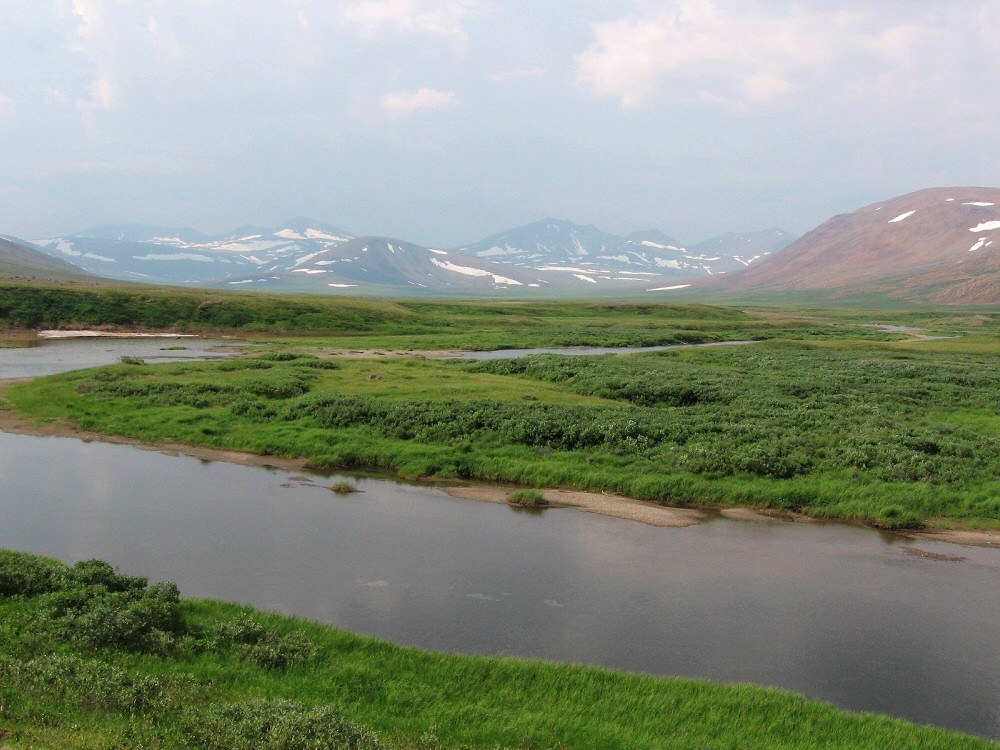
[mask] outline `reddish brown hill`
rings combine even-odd
[[[881,293],[889,296],[942,303],[989,304],[1000,303],[1000,189],[980,187],[926,189],[861,208],[853,213],[835,216],[776,255],[722,280],[725,289],[736,291],[782,291],[827,290],[838,295]]]

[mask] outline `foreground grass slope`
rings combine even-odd
[[[24,553],[0,551],[0,742],[11,748],[223,748],[385,750],[392,748],[663,749],[686,750],[890,748],[978,750],[997,746],[987,741],[875,715],[852,714],[781,691],[744,685],[718,685],[692,680],[650,678],[597,669],[518,660],[431,654],[340,631],[326,626],[216,602],[181,600],[173,584],[148,585],[145,579],[128,577],[95,560],[71,566]]]
[[[39,420],[68,420],[79,428],[155,442],[175,442],[289,457],[304,457],[317,469],[385,469],[409,477],[465,478],[614,492],[661,503],[747,504],[871,522],[887,528],[915,528],[925,524],[1000,528],[1000,421],[995,408],[1000,382],[993,353],[964,350],[959,342],[919,342],[936,348],[845,341],[818,343],[775,341],[746,346],[672,351],[632,356],[577,357],[541,356],[476,363],[405,359],[330,360],[277,351],[254,358],[202,364],[120,365],[46,378],[10,387],[6,395],[14,408]]]

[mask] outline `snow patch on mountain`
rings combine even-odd
[[[142,261],[179,261],[186,260],[209,263],[214,262],[214,258],[204,255],[192,253],[177,253],[171,254],[151,253],[143,256],[133,256],[134,259]]]
[[[484,277],[488,276],[492,277],[495,284],[505,284],[515,286],[522,286],[520,281],[502,276],[480,269],[457,265],[449,261],[441,261],[436,258],[431,258],[431,261],[434,265],[446,270],[465,275],[479,277]]]
[[[975,233],[997,229],[1000,229],[1000,221],[996,220],[981,223],[975,227],[969,229],[969,231]]]
[[[897,223],[902,221],[916,213],[916,210],[911,210],[901,214],[890,220],[886,223]]]

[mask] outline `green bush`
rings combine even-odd
[[[920,529],[925,527],[924,521],[914,513],[903,508],[897,505],[890,505],[881,510],[878,517],[874,522],[877,527],[892,530],[897,530]]]
[[[309,708],[298,702],[283,700],[257,700],[210,707],[205,710],[193,710],[188,713],[183,728],[183,747],[201,750],[391,750],[389,746],[370,730],[345,720],[337,710],[331,707]]]
[[[101,661],[83,659],[75,656],[54,654],[27,660],[0,660],[0,685],[16,689],[22,694],[36,698],[55,699],[88,711],[105,711],[133,714],[162,708],[166,693],[163,680],[127,671]]]
[[[184,632],[178,589],[174,583],[161,583],[149,586],[147,579],[120,575],[107,563],[93,560],[79,563],[67,570],[63,586],[41,597],[45,614],[54,631],[64,640],[80,643],[93,648],[118,648],[137,651],[161,651],[172,646],[176,637]]]
[[[527,507],[539,508],[548,504],[543,493],[541,491],[530,489],[523,489],[512,492],[508,500],[510,504]]]
[[[267,669],[282,670],[308,663],[317,656],[317,647],[303,632],[298,630],[283,634],[266,628],[250,617],[243,617],[233,621],[221,624],[216,633],[221,645],[233,645],[242,657],[255,664]]]
[[[57,561],[22,552],[0,550],[0,598],[18,596],[31,597],[55,591],[63,587],[66,580],[66,566]]]

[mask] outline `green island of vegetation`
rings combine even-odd
[[[751,345],[666,351],[628,356],[583,357],[544,355],[481,362],[432,360],[418,357],[334,360],[280,350],[221,362],[170,364],[122,364],[52,376],[8,387],[5,398],[20,413],[41,420],[67,420],[79,429],[149,441],[179,443],[308,460],[318,470],[385,470],[410,478],[474,479],[532,486],[614,492],[660,504],[749,505],[866,522],[885,528],[953,527],[1000,528],[1000,422],[995,406],[1000,380],[993,353],[970,351],[962,340],[920,342],[909,345],[836,339],[772,340]]]
[[[528,660],[432,654],[341,631],[328,626],[219,602],[181,599],[176,586],[124,575],[98,560],[69,565],[25,553],[0,550],[0,746],[14,750],[37,748],[105,750],[160,748],[287,750],[422,750],[453,749],[734,750],[748,748],[968,750],[996,747],[991,741],[877,715],[851,713],[783,691],[747,685],[719,685],[697,680],[653,678],[588,667],[549,664]]]

